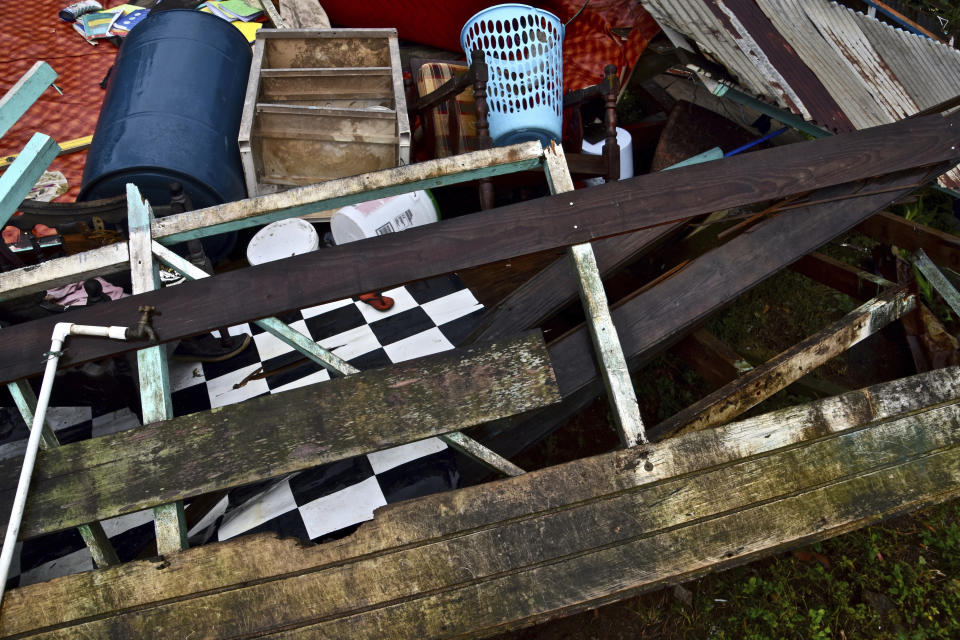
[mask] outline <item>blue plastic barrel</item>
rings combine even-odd
[[[170,201],[169,183],[179,181],[197,209],[247,197],[237,140],[251,58],[250,44],[233,25],[213,15],[189,10],[155,11],[131,30],[117,54],[84,170],[80,200],[91,200],[125,194],[125,183],[134,183],[152,204],[166,204]]]

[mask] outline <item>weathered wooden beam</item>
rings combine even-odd
[[[150,232],[153,215],[149,203],[144,200],[136,186],[128,183],[126,187],[128,213],[129,245],[131,277],[131,290],[134,295],[158,289],[160,285],[159,273],[153,256]],[[173,415],[171,391],[166,351],[163,346],[157,345],[141,349],[137,353],[137,364],[143,424],[149,424],[170,419]],[[165,555],[186,549],[188,545],[186,517],[182,500],[154,506],[154,523],[158,553]],[[146,308],[140,308],[141,312],[149,314]]]
[[[960,271],[960,237],[934,229],[885,211],[877,214],[857,225],[856,230],[882,243],[896,246],[911,252],[922,248],[935,263],[949,268],[955,271]]]
[[[882,329],[916,307],[916,298],[902,285],[859,307],[828,327],[781,353],[764,364],[752,370],[652,428],[651,436],[660,439],[682,432],[706,429],[729,421],[796,381],[822,364]]]
[[[931,180],[949,166],[943,165],[939,169],[913,171],[881,179],[854,189],[869,192],[854,199],[830,201],[793,211],[794,215],[781,215],[761,222],[746,233],[694,260],[678,273],[651,289],[615,305],[613,316],[631,367],[639,367],[725,305],[803,255],[807,254],[913,190],[913,185]],[[581,328],[567,334],[550,345],[551,358],[565,402],[537,414],[483,427],[483,434],[474,434],[480,441],[511,457],[551,431],[556,425],[593,400],[600,389],[586,331]],[[818,192],[817,199],[839,196],[852,191],[851,187],[840,186]],[[904,190],[870,194],[872,190],[885,191],[895,186],[902,186]]]
[[[692,367],[709,383],[715,387],[721,387],[754,368],[748,361],[711,333],[703,329],[699,329],[686,336],[672,347],[672,351],[681,357],[686,363]]]
[[[595,354],[600,366],[600,375],[605,387],[614,422],[623,445],[630,447],[647,441],[633,384],[616,329],[613,324],[597,262],[591,244],[585,243],[569,247],[568,255],[576,275],[577,286],[585,314],[587,328],[591,336]],[[573,182],[561,147],[554,145],[545,151],[545,171],[551,194],[561,194],[574,192]]]
[[[845,263],[818,252],[814,252],[801,258],[790,266],[792,270],[858,300],[865,301],[873,298],[879,295],[883,290],[896,284],[877,275]]]
[[[569,463],[490,484],[430,496],[379,509],[374,520],[338,542],[310,547],[262,535],[196,548],[163,560],[137,562],[99,572],[73,575],[9,592],[0,617],[2,634],[44,638],[141,636],[192,632],[208,638],[253,637],[276,633],[278,637],[425,638],[477,637],[592,607],[856,528],[888,515],[959,494],[955,477],[960,470],[960,409],[956,402],[960,379],[956,368],[884,385],[811,405],[808,411],[787,410],[719,428]],[[56,602],[57,607],[36,607],[35,602]]]
[[[256,481],[445,433],[550,404],[559,398],[541,336],[532,335],[460,349],[399,365],[364,372],[272,396],[254,398],[243,403],[150,424],[136,429],[43,451],[39,457],[21,535],[28,537]],[[13,462],[0,470],[0,517],[6,520],[19,466]]]
[[[943,298],[954,312],[960,315],[960,294],[952,284],[929,258],[923,249],[918,249],[913,253],[912,260],[913,263],[934,288]]]
[[[960,127],[952,127],[952,119],[932,116],[849,134],[751,153],[525,202],[362,241],[231,272],[170,288],[113,301],[107,310],[98,305],[61,315],[57,319],[87,324],[103,323],[100,316],[129,317],[138,305],[154,305],[163,313],[154,324],[164,342],[314,304],[473,266],[676,221],[718,209],[782,197],[827,185],[943,161],[955,162],[960,154]],[[34,346],[51,333],[52,320],[43,319],[10,327],[0,335],[0,383],[39,373]],[[77,340],[63,360],[65,366],[120,353],[131,345]],[[223,206],[245,210],[275,206],[290,191]],[[338,273],[338,278],[289,278],[290,273]],[[839,197],[869,198],[848,188],[835,192]],[[804,218],[805,209],[794,209],[786,218]],[[253,290],[270,292],[262,296],[240,295]],[[886,204],[891,201],[887,192],[876,194]],[[927,174],[906,173],[914,178]],[[167,224],[163,218],[154,227]]]
[[[54,81],[58,75],[45,61],[37,61],[0,99],[0,137],[2,137],[33,104]]]

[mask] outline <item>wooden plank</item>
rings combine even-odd
[[[34,103],[54,81],[58,75],[45,61],[37,61],[0,99],[0,138],[4,135]]]
[[[916,297],[908,292],[906,287],[901,286],[890,290],[879,297],[862,305],[831,325],[771,359],[652,428],[651,437],[661,439],[676,433],[705,429],[730,421],[818,367],[828,360],[840,354],[916,308]]]
[[[672,351],[681,357],[686,363],[692,367],[710,384],[714,387],[722,387],[754,368],[748,361],[711,333],[703,329],[699,329],[686,336],[672,347]]]
[[[391,76],[391,67],[324,67],[322,68],[283,68],[261,69],[260,78],[281,77],[329,77],[352,76]]]
[[[855,199],[826,202],[794,211],[795,217],[779,216],[763,221],[748,232],[694,260],[678,273],[651,289],[615,305],[613,316],[631,367],[639,367],[731,301],[797,259],[846,231],[854,225],[908,194],[915,184],[933,179],[943,167],[928,171],[918,170],[876,181],[871,185],[879,190],[902,184],[903,191],[859,196]],[[593,400],[599,392],[599,382],[586,331],[580,327],[550,345],[551,358],[565,402],[544,412],[485,427],[478,440],[511,457],[550,431],[553,426]],[[843,194],[851,188],[841,186],[822,191],[827,196]]]
[[[591,244],[585,243],[570,247],[568,255],[576,275],[576,280],[595,354],[599,361],[601,375],[618,432],[623,446],[630,447],[647,441],[633,384],[616,329],[613,324],[603,284]],[[554,144],[545,151],[545,171],[551,193],[560,194],[572,192],[574,188],[562,148]]]
[[[960,314],[960,294],[953,285],[930,259],[922,249],[917,249],[911,257],[911,260],[920,272],[947,303],[955,313]]]
[[[936,264],[949,268],[955,271],[960,271],[960,237],[934,229],[930,227],[884,211],[860,223],[855,229],[860,232],[885,244],[894,245],[911,252],[922,248]]]
[[[58,316],[58,320],[96,324],[101,313],[113,319],[133,315],[133,309],[144,304],[157,307],[164,314],[154,323],[162,340],[171,340],[229,325],[477,265],[667,223],[709,211],[810,190],[815,187],[930,162],[945,156],[955,163],[960,142],[950,148],[960,134],[950,119],[933,116],[782,148],[774,148],[526,202],[311,253],[224,274],[215,277],[112,302],[107,311],[98,305]],[[411,188],[411,184],[390,188],[372,180],[420,176],[429,162],[307,187],[155,220],[154,238],[187,239],[186,227],[200,228],[211,223],[220,230],[230,226],[220,214],[233,219],[256,215],[260,222],[296,214],[299,209],[317,208],[303,203],[349,185],[355,200]],[[0,383],[40,372],[33,347],[50,333],[53,321],[45,319],[10,327],[0,334]],[[123,352],[129,344],[76,341],[61,364],[68,365]],[[880,194],[827,189],[816,197],[868,199],[875,196],[886,207],[898,194],[888,190],[908,183],[879,181]],[[289,273],[335,273],[344,277],[290,279]],[[777,219],[800,220],[809,215],[809,208],[797,208]],[[721,281],[730,264],[715,265],[706,280]],[[529,146],[490,150],[509,160]],[[236,291],[269,290],[272,295],[252,297],[235,294]],[[699,287],[693,287],[677,298],[700,296]],[[918,184],[928,174],[905,171]],[[589,357],[583,372],[589,376],[595,369]],[[850,207],[854,199],[824,203]],[[472,154],[446,159],[457,163]],[[755,264],[750,259],[733,262]]]
[[[242,403],[147,425],[136,429],[41,452],[21,534],[27,537],[255,481],[445,433],[549,404],[559,399],[541,336],[534,335],[448,352],[409,363],[361,373],[273,396],[255,398]],[[0,514],[6,519],[19,467],[13,460],[0,471]]]
[[[837,534],[889,514],[957,494],[956,474],[960,468],[960,408],[956,406],[957,369],[876,387],[848,397],[810,405],[804,413],[779,412],[741,423],[554,467],[488,485],[472,487],[386,507],[370,522],[342,541],[313,547],[260,535],[202,547],[159,561],[136,562],[105,571],[75,575],[9,592],[0,620],[4,633],[44,637],[130,637],[190,630],[200,637],[255,637],[277,631],[284,637],[352,637],[442,638],[484,635],[626,597],[673,580],[685,580],[780,549]],[[911,406],[942,405],[916,413],[904,413],[904,390],[915,389],[924,398]],[[850,428],[890,410],[890,419],[864,428]],[[879,399],[893,401],[870,407],[875,390]],[[37,601],[55,603],[55,607],[35,607]]]
[[[62,258],[48,260],[31,266],[0,273],[0,300],[8,300],[94,277],[124,271],[128,267],[129,255],[127,244],[122,242],[94,249]]]
[[[0,177],[0,227],[5,226],[7,222],[53,160],[59,154],[60,149],[56,142],[50,137],[40,133],[35,133],[27,144],[5,172]]]
[[[896,285],[882,277],[842,262],[818,252],[814,252],[801,258],[790,266],[790,269],[858,300],[865,301],[873,298],[879,295],[883,289]]]

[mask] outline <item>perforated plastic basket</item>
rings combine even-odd
[[[564,28],[560,20],[554,14],[523,4],[502,4],[477,12],[462,28],[460,40],[469,62],[474,49],[485,52],[489,71],[487,96],[489,111],[490,136],[496,146],[538,139],[545,145],[552,139],[560,142],[562,130],[562,47]]]

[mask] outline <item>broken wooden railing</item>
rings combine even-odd
[[[157,290],[59,316],[56,320],[93,323],[103,314],[114,320],[146,304],[163,310],[154,326],[165,342],[231,324],[262,319],[273,314],[476,265],[556,247],[569,246],[583,292],[589,325],[552,345],[550,355],[558,365],[556,383],[563,394],[574,398],[602,377],[607,386],[625,445],[643,442],[643,432],[627,370],[627,356],[635,363],[644,351],[678,338],[684,329],[783,266],[784,257],[770,247],[807,246],[806,253],[866,217],[863,211],[882,208],[960,158],[955,118],[929,117],[779,150],[775,149],[634,179],[574,193],[561,151],[521,145],[354,177],[153,221],[134,190],[130,209],[145,208],[131,223],[132,237],[129,247],[99,250],[0,276],[0,296],[10,297],[94,274],[165,251],[154,242],[175,242],[404,191],[540,166],[545,169],[553,196],[424,227],[207,278],[200,277],[173,290]],[[281,442],[275,449],[283,462],[257,466],[233,446],[215,468],[181,460],[182,454],[170,456],[164,472],[177,480],[168,486],[166,477],[150,477],[117,494],[116,481],[138,465],[134,446],[101,447],[106,441],[98,439],[43,454],[38,470],[38,492],[28,505],[26,532],[54,530],[145,507],[173,503],[188,497],[327,461],[347,451],[328,452],[314,439],[290,452]],[[812,191],[808,205],[766,220],[749,230],[750,243],[737,238],[697,260],[663,283],[609,313],[592,250],[582,242],[662,226],[721,208],[750,204]],[[0,330],[0,378],[10,381],[37,373],[36,350],[50,334],[47,321],[36,321]],[[563,600],[580,586],[567,578],[569,589],[543,594],[545,605],[532,614],[518,610],[532,603],[509,602],[510,625],[620,596],[623,589],[593,591],[594,599]],[[152,460],[162,449],[152,448],[180,435],[188,423],[162,420],[131,433]],[[56,512],[50,505],[65,504],[58,484],[87,485],[98,478],[88,500],[73,496],[78,512],[49,525],[41,524]],[[78,340],[64,362],[76,363],[119,353],[130,347]],[[616,554],[595,554],[585,547],[573,552],[577,565],[607,575]],[[223,410],[203,414],[188,428],[209,437]],[[652,448],[637,446],[620,455],[640,455],[660,473],[688,473],[650,460]],[[419,430],[368,445],[381,447],[425,437]],[[745,260],[728,261],[734,248],[766,247]],[[485,421],[527,409],[505,404],[483,416]],[[338,278],[288,278],[292,269],[301,273],[338,273]],[[252,472],[219,475],[223,466],[254,464]],[[595,494],[602,518],[614,518],[608,498]],[[537,407],[557,399],[551,390],[529,399]],[[526,509],[532,523],[539,507],[523,500],[510,508]],[[105,463],[102,470],[75,461],[91,456]],[[468,634],[488,623],[464,617]],[[673,570],[662,564],[649,584],[657,582]],[[561,471],[541,472],[564,488]],[[354,538],[323,548],[322,554],[354,543]],[[152,394],[154,409],[167,400],[162,390]],[[596,479],[599,492],[613,480],[601,474]],[[577,492],[562,492],[551,498],[557,505]],[[480,546],[478,564],[495,562]],[[676,281],[689,285],[693,277],[698,286],[678,292]],[[446,434],[465,425],[458,423],[435,429]],[[335,618],[333,612],[308,621],[310,625]],[[265,291],[263,296],[237,296],[237,291]],[[249,624],[270,625],[275,618],[266,616]],[[413,606],[400,608],[421,619],[422,612]],[[341,384],[361,385],[356,373]],[[5,604],[2,615],[6,632],[10,609]],[[442,511],[448,507],[431,499],[424,500]],[[501,531],[492,519],[484,526],[491,531]],[[524,582],[523,570],[506,568]],[[226,593],[233,578],[215,588]],[[286,621],[280,625],[290,630],[300,623]],[[398,592],[397,597],[413,603],[412,596]],[[554,520],[540,520],[538,526],[553,526]],[[802,527],[783,537],[792,541]],[[173,524],[182,527],[182,518],[174,514]],[[376,627],[378,609],[368,617]],[[119,458],[106,465],[113,449]],[[585,461],[579,462],[584,471],[594,469]],[[841,528],[856,520],[848,520],[837,520]],[[698,567],[706,571],[716,558]],[[271,580],[286,589],[287,580]],[[446,628],[429,631],[442,637]],[[309,354],[317,346],[301,345]],[[218,553],[202,549],[190,553]],[[626,529],[622,535],[641,534]]]
[[[61,578],[11,591],[2,611],[2,634],[19,637],[70,638],[146,637],[164,635],[216,638],[254,637],[407,638],[412,640],[484,636],[585,609],[751,560],[759,555],[831,537],[896,513],[956,496],[960,490],[960,370],[951,367],[668,440],[580,460],[496,482],[387,506],[347,538],[313,547],[267,535],[247,536],[165,557]]]

